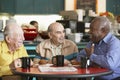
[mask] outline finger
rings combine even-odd
[[[94,44],[95,46],[94,42],[91,47],[94,48]]]
[[[85,48],[86,53],[89,54],[90,53],[90,49],[89,48]]]
[[[91,47],[91,53],[95,52],[94,51],[94,42]]]
[[[14,62],[15,68],[20,67],[21,67],[22,64],[20,59],[16,59]]]

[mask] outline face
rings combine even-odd
[[[117,17],[117,22],[120,23],[120,16]]]
[[[18,32],[12,33],[14,34],[10,36],[9,39],[9,46],[10,44],[13,48],[14,46],[14,49],[17,49],[23,45],[24,37],[22,29],[19,29]]]
[[[54,43],[55,44],[62,44],[64,42],[65,36],[65,31],[63,27],[64,26],[57,26],[59,27],[54,27],[53,31],[52,32],[51,31],[49,35],[52,40]]]
[[[37,30],[38,28],[38,23],[34,23],[34,25],[36,28]]]
[[[100,24],[99,26],[99,22],[95,21],[91,23],[90,28],[89,34],[90,32],[90,37],[91,41],[95,42],[93,43],[97,43],[103,38],[104,32],[102,31],[103,30],[99,28]]]

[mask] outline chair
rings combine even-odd
[[[4,75],[6,76],[2,76],[2,80],[22,80],[22,77],[18,75]]]

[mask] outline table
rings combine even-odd
[[[16,74],[24,76],[34,76],[44,78],[48,77],[46,78],[60,78],[58,79],[67,78],[82,78],[93,77],[107,75],[112,73],[112,71],[105,68],[101,68],[95,67],[84,68],[76,67],[78,70],[79,71],[69,72],[40,72],[38,68],[30,68],[30,72],[24,72],[23,73],[22,68],[18,68],[14,70],[13,71],[14,74]]]

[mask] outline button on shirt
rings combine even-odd
[[[94,51],[94,53],[90,56],[90,60],[100,65],[101,65],[101,67],[107,68],[113,71],[113,74],[104,76],[102,76],[100,77],[106,80],[110,80],[113,79],[117,77],[120,77],[120,40],[115,37],[115,36],[110,33],[108,33],[107,36],[105,36],[103,40],[102,40],[97,44],[95,44]],[[77,59],[78,61],[80,60],[80,56],[85,56],[86,54],[85,50],[84,49],[82,50],[78,53]],[[86,47],[88,47],[88,48],[92,46],[90,45],[94,44],[90,41],[87,45]]]

